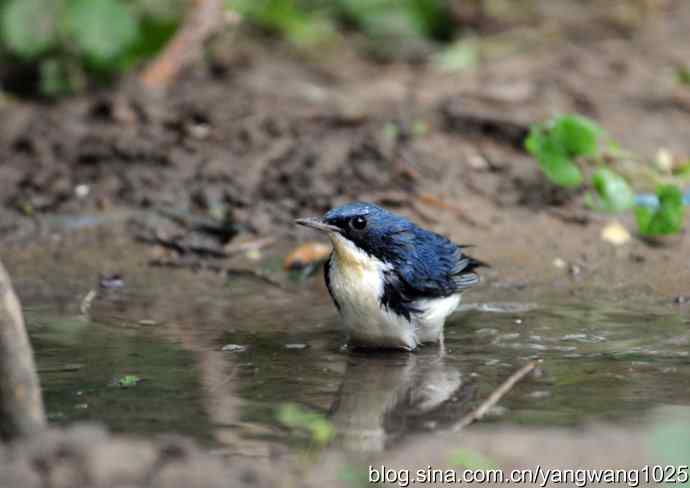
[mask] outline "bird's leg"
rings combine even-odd
[[[439,353],[440,357],[444,357],[446,353],[444,337],[444,333],[442,330],[439,337],[438,345],[439,343]]]

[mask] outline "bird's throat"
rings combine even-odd
[[[337,234],[330,236],[334,251],[335,264],[343,274],[358,276],[362,276],[368,271],[373,271],[376,266],[375,259],[368,255],[349,240]]]

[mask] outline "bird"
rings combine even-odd
[[[458,245],[441,235],[419,227],[409,220],[374,204],[365,202],[352,202],[329,210],[320,218],[300,218],[295,223],[326,233],[332,244],[332,251],[324,267],[326,286],[349,335],[348,346],[361,348],[396,349],[412,351],[424,343],[443,343],[443,330],[446,319],[458,306],[465,290],[479,283],[480,279],[476,269],[486,264],[465,254],[466,245]]]

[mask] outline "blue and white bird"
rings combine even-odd
[[[443,342],[443,331],[445,320],[459,305],[463,291],[479,282],[479,277],[475,271],[482,263],[464,254],[463,247],[438,234],[422,229],[406,219],[371,203],[355,202],[330,210],[321,218],[298,219],[296,223],[326,232],[334,248],[325,267],[325,280],[331,296],[343,319],[351,345],[361,347],[390,348],[413,350],[423,343]]]

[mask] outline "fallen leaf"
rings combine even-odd
[[[331,254],[331,246],[317,241],[311,241],[300,245],[293,249],[284,259],[284,270],[296,270],[301,269],[312,263],[323,261]]]

